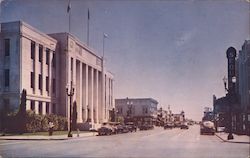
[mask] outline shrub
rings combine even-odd
[[[48,131],[48,126],[49,122],[53,122],[54,126],[54,130],[67,130],[67,119],[64,117],[53,114],[45,115],[34,114],[36,113],[33,111],[26,111],[25,116],[25,126],[24,132],[31,132]],[[12,112],[5,116],[5,119],[3,120],[4,126],[6,132],[17,133],[21,132],[20,131],[20,114],[19,116],[16,112]]]
[[[33,111],[29,112],[31,111],[27,112],[27,116],[26,129],[27,132],[35,132],[42,131],[42,126],[43,116],[35,114]]]
[[[67,130],[67,119],[65,117],[59,116],[58,117],[58,129],[56,130]]]

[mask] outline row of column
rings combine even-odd
[[[75,89],[75,94],[73,98],[73,100],[75,100],[77,104],[77,122],[80,123],[87,122],[91,122],[92,125],[97,124],[98,124],[103,121],[103,114],[104,110],[102,105],[102,72],[78,60],[71,58],[71,62],[73,62],[74,63],[70,65],[74,67],[73,68],[71,73],[70,79],[72,80],[75,85],[76,91]]]

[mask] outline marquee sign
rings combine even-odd
[[[228,88],[230,92],[233,92],[234,91],[235,83],[232,81],[234,80],[236,76],[235,69],[235,63],[236,53],[236,49],[232,47],[230,47],[229,49],[228,47],[226,54],[227,54],[228,64]]]

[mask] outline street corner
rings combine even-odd
[[[229,140],[227,139],[228,135],[228,133],[215,133],[215,134],[217,137],[218,138],[224,142],[233,143],[246,144],[250,144],[250,137],[245,135],[238,135],[234,134],[233,137],[233,139]]]

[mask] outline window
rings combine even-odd
[[[42,102],[39,102],[39,114],[42,114]]]
[[[31,44],[31,59],[33,59],[34,61],[35,57],[35,42],[32,41]]]
[[[49,78],[50,77],[46,76],[46,91],[49,91]]]
[[[73,58],[71,58],[71,71],[73,71]]]
[[[35,101],[33,100],[31,100],[31,110],[34,111],[35,109]]]
[[[53,79],[52,88],[52,92],[55,93],[56,93],[56,81],[57,80]]]
[[[39,89],[42,90],[42,76],[43,75],[39,74]]]
[[[10,39],[4,39],[4,46],[5,52],[5,56],[9,56],[10,54]]]
[[[42,62],[43,54],[43,46],[41,45],[39,45],[39,62]]]
[[[50,50],[48,49],[46,49],[46,64],[49,65],[49,60]]]
[[[34,72],[31,72],[30,78],[31,76],[30,84],[31,82],[31,88],[34,88],[34,81],[35,75],[34,77]]]
[[[49,114],[49,110],[50,106],[49,108],[49,102],[46,102],[46,114]]]
[[[5,75],[4,73],[5,79],[5,87],[9,87],[9,75],[10,77],[9,73],[9,69],[5,69],[5,73],[4,71]]]
[[[53,53],[52,62],[52,66],[55,67],[56,67],[56,57],[55,53]]]

